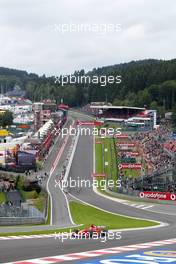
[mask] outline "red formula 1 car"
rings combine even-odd
[[[74,230],[72,234],[72,237],[79,238],[92,238],[94,236],[98,237],[102,237],[106,236],[107,232],[108,234],[108,230],[106,230],[104,226],[96,226],[92,224],[89,228],[87,228],[80,230]]]

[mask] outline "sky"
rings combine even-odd
[[[163,59],[172,59],[176,57],[176,0],[66,0],[0,0],[0,66],[24,70],[36,73],[40,75],[45,74],[48,76],[74,73],[74,71],[84,69],[88,71],[94,68],[137,60],[150,58]]]

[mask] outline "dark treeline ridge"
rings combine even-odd
[[[100,84],[69,84],[62,86],[55,82],[55,77],[38,76],[37,74],[32,73],[28,74],[26,71],[22,71],[0,67],[0,82],[1,92],[6,92],[12,89],[15,84],[18,84],[21,88],[25,90],[28,98],[34,101],[38,101],[46,98],[55,99],[59,103],[62,97],[65,103],[69,104],[71,106],[80,106],[88,103],[92,101],[106,101],[111,102],[115,105],[138,106],[146,106],[157,109],[162,113],[166,111],[176,109],[176,59],[170,60],[161,60],[147,59],[149,60],[132,61],[132,62],[103,67],[99,68],[95,68],[91,71],[87,73],[83,70],[72,73],[77,76],[84,75],[97,76],[114,76],[121,75],[122,82],[119,84],[107,84],[106,86],[102,86]]]

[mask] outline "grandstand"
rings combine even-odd
[[[141,190],[155,191],[153,190],[167,191],[176,190],[176,132],[173,132],[171,127],[164,121],[157,125],[156,122],[156,110],[149,110],[145,108],[138,107],[118,106],[113,106],[109,104],[94,102],[83,107],[83,111],[89,112],[97,118],[97,120],[106,121],[108,126],[113,125],[112,122],[120,123],[122,134],[120,135],[114,136],[114,141],[116,148],[119,173],[119,179],[120,177],[124,189]]]
[[[173,141],[167,141],[164,145],[164,149],[170,153],[171,154],[176,154],[176,140],[171,140]]]
[[[96,117],[96,118],[106,120],[104,121],[120,122],[124,123],[127,126],[135,126],[140,127],[142,126],[154,128],[156,127],[156,110],[148,110],[144,108],[137,107],[119,106],[106,105],[102,104],[103,105],[93,104],[94,103],[90,104],[90,108]]]

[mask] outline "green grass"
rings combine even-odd
[[[117,176],[118,172],[117,167],[117,160],[115,151],[114,140],[113,138],[105,138],[104,141],[104,148],[108,150],[105,152],[104,153],[105,157],[105,161],[108,161],[108,165],[106,166],[105,167],[105,171],[107,176],[115,181],[117,180]]]
[[[135,219],[128,217],[117,215],[112,214],[93,207],[75,202],[71,201],[73,202],[70,202],[70,208],[73,219],[77,226],[82,228],[90,226],[93,223],[97,225],[101,225],[105,226],[109,229],[135,228],[144,227],[149,227],[158,225],[158,223],[151,221],[136,219]],[[39,225],[39,229],[35,231],[16,232],[0,233],[0,236],[9,236],[14,235],[12,236],[23,235],[29,235],[48,234],[52,234],[60,232],[69,232],[71,228],[72,231],[76,227],[70,228],[61,229],[45,230],[40,230],[40,226]],[[50,218],[50,208],[49,210],[48,219]]]
[[[45,210],[45,206],[46,202],[45,202],[47,197],[46,193],[42,192],[42,190],[39,194],[35,191],[37,190],[29,191],[20,190],[20,193],[23,199],[23,201],[30,200],[31,200],[31,201],[35,208],[36,207],[39,211],[43,212]]]
[[[48,206],[47,210],[48,208],[47,215],[46,225],[50,225],[51,215],[51,202],[50,197],[49,195],[48,202]]]
[[[6,202],[7,198],[6,200],[6,194],[4,192],[0,192],[0,204]]]
[[[118,179],[119,170],[118,168],[119,160],[117,156],[117,152],[114,138],[103,138],[105,139],[101,139],[102,143],[103,144],[96,144],[95,148],[96,166],[96,172],[98,173],[103,171],[103,151],[104,153],[104,157],[108,164],[109,165],[105,166],[105,173],[109,179],[111,179],[115,181]],[[126,177],[130,177],[132,178],[141,176],[141,171],[139,170],[125,169],[127,170],[123,170],[123,172]],[[107,151],[106,152],[103,150],[107,149]]]
[[[104,151],[104,156],[105,162],[108,162],[108,165],[105,166],[105,173],[109,179],[112,175],[111,164],[111,153],[110,142],[108,138],[105,138],[103,139],[104,143],[104,147],[103,151]],[[107,151],[105,151],[106,148]]]
[[[20,195],[21,193],[22,197],[24,200],[25,201],[29,199],[34,199],[38,198],[39,195],[38,194],[35,190],[31,191],[28,191],[20,190]]]
[[[141,170],[137,170],[127,169],[125,170],[123,170],[125,176],[133,178],[137,178],[137,177],[141,176]]]
[[[45,208],[46,194],[44,192],[40,192],[37,198],[33,200],[33,203],[36,208],[40,211],[43,212]]]
[[[111,140],[111,147],[112,151],[111,155],[113,156],[111,156],[112,162],[112,178],[113,180],[117,180],[118,176],[118,163],[116,150],[115,141],[113,137]]]
[[[96,164],[96,173],[103,173],[103,164],[102,153],[103,149],[102,148],[102,144],[96,144],[95,142],[95,154],[96,152],[95,158],[96,162],[95,160]]]
[[[105,174],[108,180],[110,179],[115,181],[113,182],[115,183],[118,177],[118,168],[116,155],[116,151],[115,147],[114,140],[113,138],[101,138],[102,144],[96,144],[95,147],[95,155],[96,159],[95,160],[96,164],[95,165],[96,173],[106,172],[105,173]],[[104,154],[104,162],[108,162],[108,165],[104,166],[103,165],[103,152]],[[115,187],[114,192],[116,189]],[[107,149],[107,151],[104,150]],[[96,179],[99,180],[101,179]],[[104,170],[106,171],[103,171]]]
[[[115,229],[130,228],[149,227],[153,226],[158,225],[156,222],[144,220],[136,219],[128,217],[108,213],[90,206],[71,201],[70,204],[70,208],[73,219],[76,224],[82,224],[86,227],[90,226],[92,223],[96,225],[102,226],[106,226],[109,229]]]

